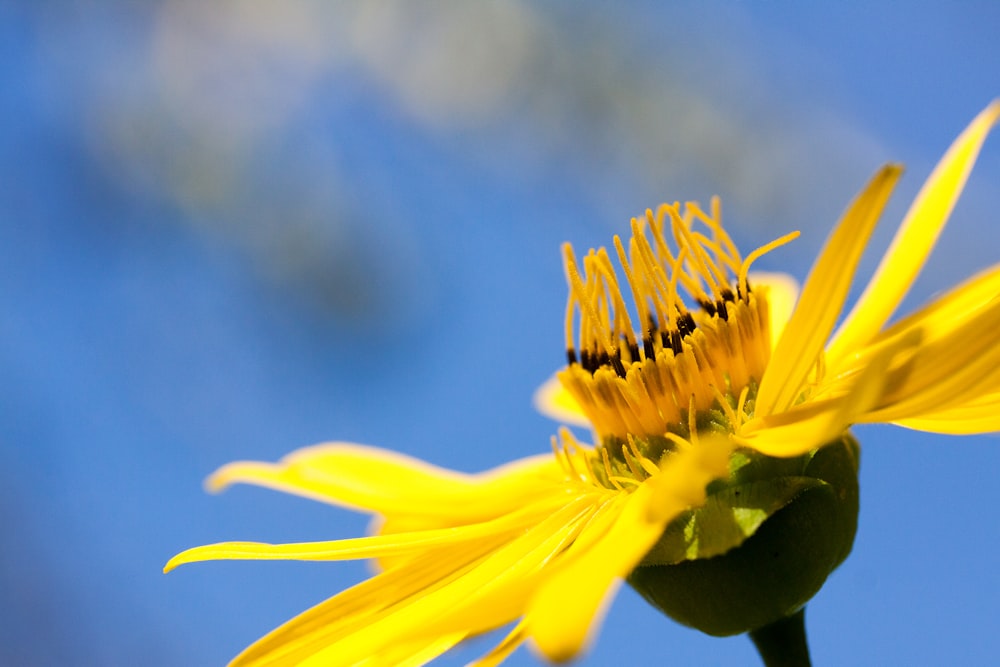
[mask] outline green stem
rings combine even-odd
[[[804,607],[792,615],[750,632],[750,637],[754,643],[766,667],[811,667],[806,637],[804,619]]]

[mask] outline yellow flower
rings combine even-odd
[[[456,473],[386,451],[342,442],[301,449],[277,463],[237,462],[221,468],[207,483],[215,491],[234,483],[252,483],[380,516],[374,536],[330,542],[274,545],[236,541],[194,548],[175,556],[164,569],[208,559],[377,560],[379,573],[292,619],[245,650],[233,664],[422,665],[467,638],[513,623],[508,635],[476,665],[497,664],[528,639],[549,660],[569,659],[581,651],[619,582],[665,547],[667,526],[702,505],[750,457],[800,457],[845,439],[851,423],[886,422],[941,434],[1000,431],[1000,350],[994,332],[1000,329],[1000,265],[964,283],[909,317],[887,324],[932,249],[986,137],[1000,116],[1000,100],[984,110],[952,145],[918,195],[873,278],[841,326],[833,332],[862,252],[902,169],[885,166],[846,210],[797,298],[790,279],[749,273],[753,260],[796,236],[787,235],[743,258],[722,228],[717,200],[707,213],[695,204],[662,206],[634,223],[627,245],[616,237],[613,250],[625,280],[621,280],[606,249],[589,252],[579,263],[568,244],[564,250],[570,293],[567,315],[568,366],[538,394],[543,410],[594,429],[597,445],[582,445],[564,428],[553,442],[554,453],[519,461],[479,475]],[[720,554],[736,546],[789,499],[779,499],[756,519],[739,520],[744,532],[714,547]],[[684,543],[704,557],[710,534],[700,544]]]

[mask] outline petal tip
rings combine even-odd
[[[167,574],[178,567],[179,565],[183,564],[184,561],[180,558],[181,554],[178,554],[169,559],[162,569],[163,574]]]
[[[553,375],[537,389],[533,397],[533,403],[537,411],[543,415],[557,421],[577,426],[590,426],[589,422],[576,401],[563,386],[557,375]]]

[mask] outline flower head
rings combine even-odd
[[[626,577],[652,602],[680,620],[717,634],[749,630],[802,606],[850,549],[856,518],[856,447],[847,430],[855,422],[887,422],[940,433],[974,433],[1000,430],[1000,350],[994,335],[1000,325],[1000,265],[974,278],[915,313],[886,325],[935,244],[990,128],[1000,119],[1000,102],[993,102],[956,140],[920,191],[881,264],[851,312],[833,333],[861,254],[902,169],[883,167],[848,208],[796,299],[790,279],[750,272],[754,260],[795,238],[791,233],[743,257],[722,227],[718,200],[706,211],[696,204],[665,205],[632,222],[631,238],[577,259],[569,245],[563,249],[569,288],[566,331],[568,364],[538,395],[543,410],[593,429],[595,444],[583,445],[565,428],[553,442],[553,452],[476,475],[452,472],[391,452],[345,443],[325,444],[297,451],[276,464],[240,462],[224,466],[208,480],[213,491],[238,482],[256,484],[379,515],[374,536],[303,544],[223,543],[190,549],[174,557],[165,568],[207,559],[376,559],[380,573],[301,614],[246,649],[233,664],[423,664],[471,636],[510,625],[508,635],[476,664],[495,665],[527,640],[553,661],[570,658],[581,651],[616,588]],[[678,608],[658,584],[680,563],[728,562],[736,569],[754,564],[749,545],[779,521],[795,521],[792,506],[842,518],[794,557],[824,561],[770,610],[720,618],[699,608]]]

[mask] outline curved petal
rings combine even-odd
[[[925,262],[948,218],[974,164],[985,138],[1000,117],[1000,100],[996,100],[980,113],[955,141],[935,168],[915,199],[873,277],[834,337],[828,349],[828,363],[833,367],[851,351],[862,346],[875,336],[897,307]]]
[[[227,542],[194,547],[174,556],[164,567],[165,573],[183,564],[213,560],[292,560],[331,561],[397,557],[444,547],[453,547],[463,543],[484,539],[497,539],[506,536],[515,536],[528,526],[567,505],[568,494],[560,491],[544,502],[535,502],[516,511],[485,522],[450,528],[444,528],[321,542],[271,544],[256,542]]]
[[[576,426],[590,427],[590,423],[579,404],[563,386],[558,376],[554,375],[536,390],[533,398],[533,402],[537,410],[542,414],[559,422]]]
[[[840,395],[818,400],[814,399],[783,412],[752,419],[746,423],[734,437],[739,444],[756,450],[768,456],[781,457],[799,456],[836,439],[853,423],[881,400],[886,382],[885,372],[896,355],[919,345],[919,335],[915,333],[884,347],[846,383]]]
[[[1000,349],[996,335],[1000,327],[1000,295],[972,319],[944,336],[921,341],[920,345],[886,372],[886,388],[883,396],[873,412],[864,417],[864,421],[895,421],[945,409],[974,400],[986,392],[994,391],[1000,382]],[[918,330],[933,329],[933,324]]]
[[[992,376],[999,370],[978,355],[990,355],[998,309],[997,297],[1000,293],[1000,264],[963,283],[915,313],[894,324],[880,334],[868,345],[845,360],[838,369],[828,370],[823,386],[818,389],[817,395],[842,392],[840,377],[864,366],[881,347],[915,333],[920,337],[920,347],[913,349],[909,358],[899,360],[889,372],[893,377],[887,381],[882,407],[902,401],[919,393],[937,389],[939,403],[932,403],[921,409],[935,412],[954,404],[967,402],[984,391],[992,391],[996,385]],[[903,418],[901,413],[886,417],[887,422]],[[975,370],[971,377],[966,373]]]
[[[756,413],[765,416],[786,410],[799,395],[803,383],[821,353],[846,298],[856,267],[873,229],[902,171],[900,166],[888,165],[880,170],[852,203],[827,241],[804,286],[797,306],[775,348],[761,381],[756,403]]]
[[[443,654],[467,638],[467,633],[459,632],[443,636],[423,637],[418,640],[407,642],[395,642],[377,655],[371,656],[355,664],[351,667],[421,667]]]
[[[568,499],[559,509],[540,507],[525,518],[515,536],[508,532],[430,550],[353,587],[307,611],[256,642],[235,659],[233,665],[283,664],[336,666],[353,665],[364,659],[398,655],[398,646],[407,644],[426,651],[438,640],[477,634],[502,626],[520,616],[547,563],[565,550],[608,494],[591,491]]]
[[[546,580],[531,600],[525,618],[529,635],[539,650],[550,660],[559,661],[570,659],[584,649],[591,628],[599,624],[605,609],[621,581],[644,557],[660,537],[667,523],[688,508],[702,504],[706,497],[705,489],[710,481],[728,475],[728,459],[733,445],[725,438],[712,438],[680,451],[663,462],[660,474],[653,475],[628,496],[620,496],[611,501],[609,509],[584,529],[567,554],[567,564]]]
[[[525,624],[523,620],[518,622],[506,637],[495,647],[490,652],[479,659],[472,662],[466,667],[494,667],[501,663],[523,644],[527,637]]]
[[[270,488],[349,508],[388,515],[423,515],[446,516],[457,522],[481,520],[499,515],[531,498],[547,485],[541,482],[560,482],[565,476],[554,456],[544,455],[524,459],[475,475],[450,471],[395,452],[349,443],[328,443],[300,449],[275,464],[260,462],[235,462],[222,467],[207,480],[210,491],[218,491],[234,483],[246,483]]]
[[[775,347],[791,316],[799,294],[800,288],[798,281],[788,274],[771,272],[755,272],[749,274],[748,279],[749,283],[758,294],[764,287],[768,306],[768,316],[771,339],[770,344],[771,350]]]
[[[587,527],[588,538],[596,541],[592,548],[544,584],[541,589],[531,600],[526,618],[528,632],[538,650],[550,660],[563,661],[570,659],[583,650],[591,627],[600,623],[608,602],[620,584],[620,580],[641,560],[662,533],[663,525],[648,521],[646,517],[646,507],[651,490],[641,488],[631,495],[618,499],[620,507],[603,515],[602,520]]]
[[[916,417],[898,420],[892,423],[906,428],[937,433],[957,435],[982,434],[1000,431],[1000,391],[994,391],[971,402],[944,410],[926,414]]]
[[[876,345],[886,340],[903,335],[912,330],[923,329],[926,333],[928,341],[944,338],[965,327],[982,313],[1000,294],[1000,263],[976,275],[937,298],[917,311],[888,327],[873,340],[871,344]]]

